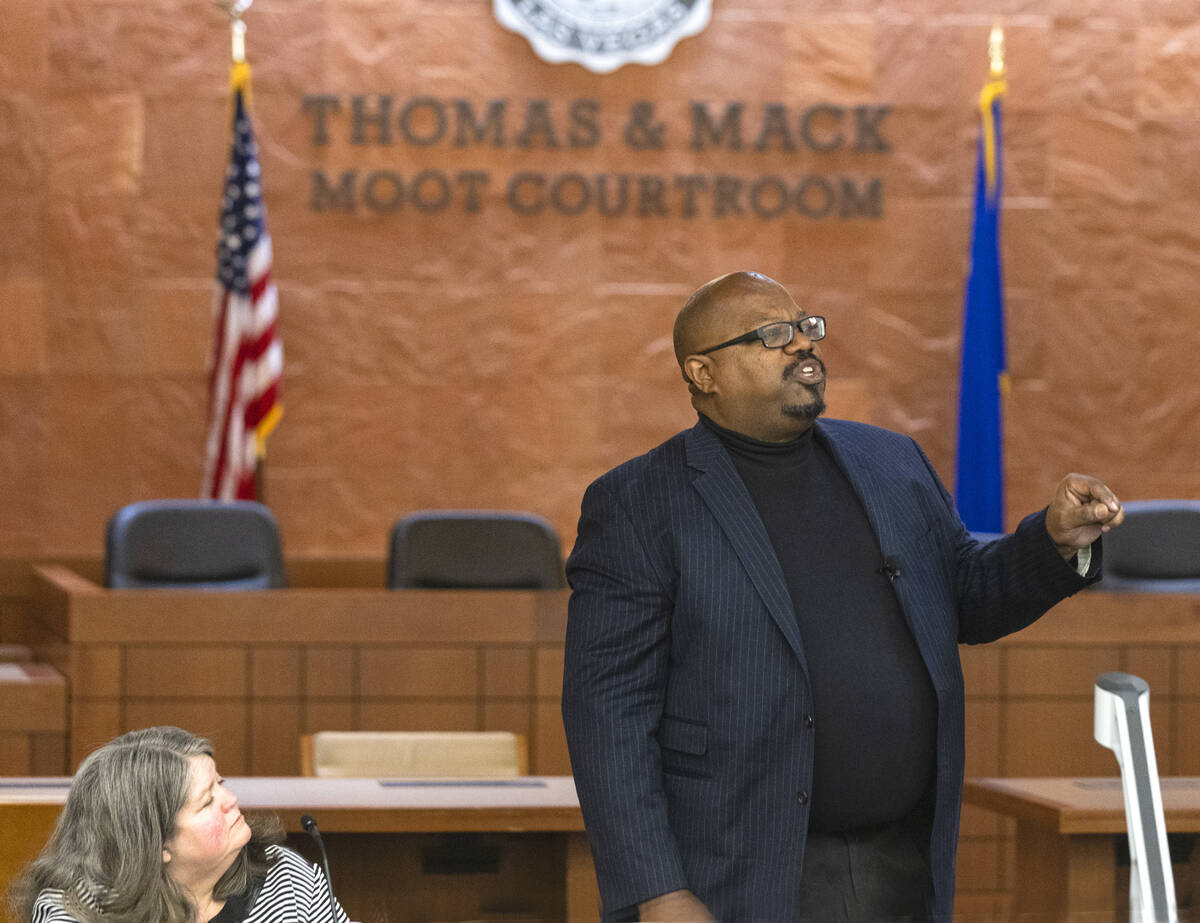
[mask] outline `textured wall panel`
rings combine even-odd
[[[885,4],[722,0],[709,27],[657,67],[628,66],[606,77],[537,60],[523,39],[497,26],[485,1],[260,0],[248,15],[255,107],[285,346],[284,421],[272,439],[266,487],[290,554],[382,556],[390,523],[416,507],[489,506],[529,509],[549,517],[570,544],[582,488],[603,470],[688,425],[693,416],[672,359],[669,326],[678,307],[697,284],[732,268],[759,268],[790,286],[803,305],[829,315],[830,410],[913,433],[952,484],[960,313],[969,239],[977,105],[993,14],[1009,16],[1003,228],[1013,392],[1008,408],[1009,524],[1042,503],[1065,470],[1097,471],[1127,497],[1200,496],[1200,397],[1188,382],[1200,335],[1193,306],[1200,270],[1194,215],[1200,191],[1196,10],[1165,2],[1004,2],[983,14],[964,0],[897,0]],[[118,505],[157,495],[193,495],[200,480],[215,218],[228,141],[227,26],[213,9],[180,0],[0,0],[0,319],[0,470],[6,517],[0,548],[6,555],[99,554],[104,521]],[[883,191],[880,218],[714,216],[710,196],[692,216],[638,214],[637,177],[879,176]],[[394,113],[413,97],[507,103],[505,143],[351,144],[348,113],[353,94],[391,94]],[[407,193],[391,211],[317,212],[309,209],[313,170],[391,171],[405,183],[424,170],[489,172],[475,212],[462,204],[424,213]],[[785,105],[792,122],[812,103],[891,107],[881,126],[890,152],[752,150],[766,104]],[[513,213],[504,186],[518,172],[630,175],[634,197],[623,216]],[[743,150],[691,150],[689,105],[698,100],[719,114],[729,102],[744,102]],[[574,99],[596,100],[599,144],[570,149],[567,112]],[[515,144],[528,103],[544,99],[560,146]],[[631,106],[650,101],[665,131],[661,147],[624,143]],[[344,107],[319,145],[302,97],[333,93]]]

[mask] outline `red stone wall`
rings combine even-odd
[[[1078,468],[1107,477],[1123,497],[1200,496],[1200,396],[1191,381],[1200,338],[1193,298],[1199,281],[1200,7],[1166,0],[973,4],[958,0],[826,3],[779,0],[715,0],[715,21],[657,68],[627,67],[607,77],[544,62],[494,21],[486,0],[261,0],[248,12],[248,44],[285,345],[285,418],[271,441],[267,488],[290,554],[382,555],[390,522],[411,509],[437,506],[524,508],[547,515],[570,544],[582,488],[599,473],[689,424],[693,417],[670,352],[670,321],[696,285],[730,268],[758,268],[790,286],[803,305],[829,315],[830,411],[911,432],[952,484],[960,313],[969,231],[977,100],[993,14],[1006,14],[1010,92],[1006,103],[1004,237],[1013,395],[1008,409],[1009,524],[1046,499],[1060,474]],[[210,4],[179,0],[0,0],[0,555],[100,554],[104,521],[117,506],[147,497],[194,494],[200,481],[215,216],[226,151],[228,28]],[[503,181],[519,171],[880,176],[884,184],[882,218],[852,219],[515,214],[504,202]],[[345,124],[318,146],[302,98],[370,94],[509,101],[511,113],[540,98],[558,115],[575,99],[599,100],[603,141],[589,150],[350,144]],[[764,103],[886,105],[887,155],[690,151],[686,142],[688,101],[745,102],[748,124]],[[315,169],[488,171],[496,178],[479,211],[318,213],[308,207]],[[629,150],[620,137],[631,104],[651,100],[671,133],[663,150]]]

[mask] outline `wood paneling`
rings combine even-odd
[[[1004,675],[1006,693],[1011,696],[1030,697],[1043,696],[1058,697],[1089,696],[1095,677],[1104,672],[1116,669],[1120,661],[1116,647],[1089,646],[1085,647],[1049,646],[1017,647],[1007,651]]]
[[[304,693],[308,698],[323,697],[352,697],[356,691],[356,652],[354,648],[342,646],[322,646],[306,645],[301,648],[302,661],[304,665]]]
[[[439,648],[416,646],[408,647],[380,646],[361,650],[359,667],[359,693],[363,699],[396,697],[421,698],[475,698],[480,694],[479,658],[475,647]]]
[[[158,725],[175,725],[212,740],[222,772],[246,772],[251,741],[258,731],[251,723],[251,712],[248,700],[212,699],[184,699],[126,698],[120,701],[123,707],[122,732]],[[72,745],[73,768],[87,754],[78,750]]]
[[[299,770],[297,735],[326,729],[509,730],[526,735],[533,773],[570,773],[560,711],[566,593],[393,591],[330,587],[235,595],[175,594],[172,615],[164,616],[160,593],[111,592],[60,568],[44,568],[36,580],[44,615],[36,626],[37,652],[61,666],[71,684],[69,748],[65,758],[72,768],[89,750],[125,729],[161,722],[177,723],[214,738],[224,773],[289,774]],[[982,776],[1112,775],[1112,754],[1092,741],[1092,687],[1097,674],[1115,669],[1135,673],[1152,683],[1151,711],[1161,774],[1200,773],[1200,749],[1186,730],[1200,723],[1200,598],[1178,595],[1149,597],[1086,592],[1066,601],[1034,626],[995,644],[961,649],[967,694],[967,773]],[[982,811],[966,810],[962,826],[960,882],[965,906],[1005,906],[1017,864],[1011,823]],[[53,745],[40,760],[32,737],[20,750],[25,764],[54,765]]]
[[[967,775],[1013,777],[1110,776],[1118,772],[1112,753],[1093,741],[1093,688],[1096,675],[1111,671],[1130,672],[1147,680],[1151,687],[1151,717],[1159,771],[1162,776],[1200,774],[1200,752],[1189,729],[1200,726],[1200,684],[1192,667],[1200,668],[1200,597],[1182,594],[1146,595],[1086,591],[1060,604],[1033,626],[989,646],[962,649],[967,691]],[[980,816],[982,812],[966,808],[963,817],[960,855],[970,856],[970,864],[960,868],[959,881],[963,907],[1008,907],[1019,859],[1028,865],[1029,857],[1016,857],[1013,824]],[[985,873],[983,866],[991,856],[997,867]]]
[[[473,730],[480,729],[479,709],[476,701],[386,701],[363,699],[359,706],[358,728],[365,730],[409,730],[422,731],[445,730]]]
[[[30,734],[7,731],[0,731],[0,775],[20,776],[29,774],[32,761],[32,739]]]
[[[68,705],[67,686],[63,675],[51,665],[26,661],[0,662],[0,774],[26,775],[62,772],[65,764],[65,744],[68,733]]]
[[[250,671],[251,695],[256,698],[277,697],[298,697],[301,687],[300,648],[296,646],[263,646],[252,649]]]
[[[532,772],[553,772],[567,771],[559,708],[566,593],[393,591],[350,587],[235,594],[104,590],[85,577],[52,565],[37,575],[39,653],[61,663],[71,683],[69,765],[71,769],[93,748],[125,730],[160,723],[178,724],[215,741],[223,773],[293,774],[299,771],[298,735],[323,730],[512,730],[528,738]]]
[[[152,646],[128,645],[124,647],[124,679],[122,692],[128,698],[227,698],[244,699],[247,695],[247,665],[248,653],[245,648],[221,643]]]
[[[527,698],[531,695],[533,662],[529,648],[513,648],[497,647],[483,650],[483,691],[489,697],[506,697]]]
[[[254,775],[276,776],[289,774],[297,749],[303,718],[301,703],[295,697],[282,700],[254,699],[250,706],[250,725],[254,730],[249,742],[249,772]]]

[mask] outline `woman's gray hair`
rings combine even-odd
[[[76,772],[66,803],[46,847],[12,887],[11,902],[19,921],[30,921],[38,894],[45,889],[60,890],[69,913],[85,923],[195,923],[197,912],[181,887],[167,874],[163,853],[164,845],[175,833],[175,818],[188,800],[192,756],[213,756],[212,743],[177,727],[155,727],[126,733],[87,756]],[[277,819],[248,820],[253,836],[214,888],[214,897],[222,899],[248,891],[262,882],[270,865],[265,846],[282,841],[282,831]]]

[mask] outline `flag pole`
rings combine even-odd
[[[214,4],[225,12],[229,17],[231,26],[231,52],[232,68],[231,83],[236,88],[240,86],[248,93],[248,67],[245,56],[245,40],[246,26],[242,16],[255,0],[214,0]]]
[[[997,21],[991,29],[988,45],[989,75],[979,95],[980,132],[977,151],[976,177],[969,264],[964,302],[955,497],[960,516],[969,530],[976,532],[1004,532],[1004,483],[1003,422],[1005,398],[1009,390],[1004,333],[1003,276],[999,244],[1002,173],[1001,156],[1001,101],[1006,91],[1003,29]]]
[[[246,26],[242,16],[255,0],[216,0],[227,12],[231,21],[231,51],[233,71],[232,82],[235,87],[239,86],[248,93],[248,68],[245,57],[245,40]],[[278,420],[278,406],[272,410],[269,421],[260,424],[255,433],[255,451],[254,486],[255,496],[258,502],[266,503],[266,437]]]
[[[991,77],[995,79],[1002,79],[1005,75],[1005,46],[1003,29],[1001,23],[995,22],[992,27],[989,37],[989,66]]]
[[[244,13],[252,4],[254,0],[214,0],[215,5],[223,9],[230,18],[231,32],[231,54],[232,66],[231,83],[235,88],[239,86],[248,91],[247,69],[245,55],[245,40],[246,26],[242,17]],[[254,475],[254,485],[255,495],[259,502],[265,502],[265,439],[258,437],[256,441],[256,457]]]
[[[246,29],[244,21],[239,16],[233,20],[231,24],[232,36],[232,59],[235,64],[245,63],[245,33]]]
[[[983,130],[985,134],[985,168],[987,176],[987,194],[996,197],[997,174],[999,167],[999,158],[997,154],[996,121],[992,108],[995,100],[1007,93],[1004,32],[1000,21],[996,21],[990,30],[988,47],[989,67],[989,80],[981,95],[980,108],[983,115]],[[1010,394],[1011,383],[1005,362],[999,373],[999,388],[1002,406]],[[995,204],[998,212],[999,201]]]
[[[1005,44],[1003,29],[998,21],[991,28],[988,45],[989,69],[989,79],[981,92],[980,101],[985,152],[984,154],[988,195],[995,191],[996,155],[995,123],[992,114],[992,105],[995,99],[1006,92]]]
[[[202,495],[215,497],[265,500],[265,442],[283,413],[278,398],[283,349],[277,331],[277,292],[271,273],[273,259],[270,236],[266,227],[257,150],[249,116],[250,66],[246,59],[244,14],[254,0],[213,0],[214,5],[231,19],[232,144],[230,165],[226,170],[217,247],[217,287],[214,303],[215,332],[209,379],[209,421]]]
[[[254,0],[213,0],[214,4],[228,15],[231,21],[232,43],[232,60],[234,64],[245,63],[245,34],[246,28],[242,17],[244,13],[252,4]]]

